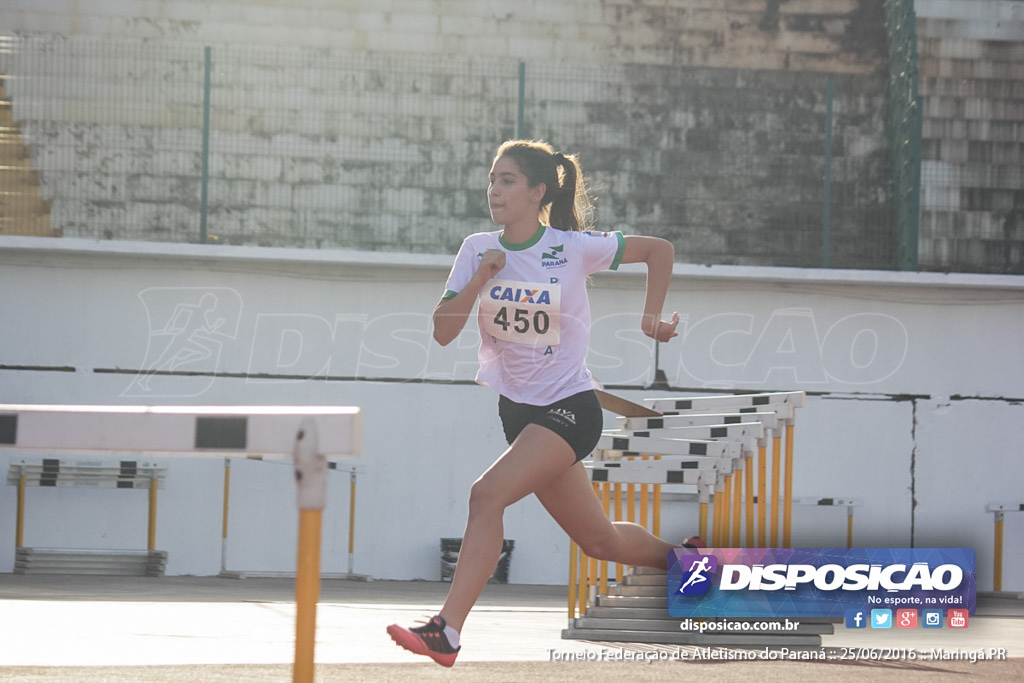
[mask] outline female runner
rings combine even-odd
[[[648,275],[641,330],[659,343],[677,336],[678,314],[663,322],[661,316],[674,264],[673,244],[660,238],[585,231],[583,223],[591,211],[577,157],[562,155],[545,142],[512,140],[499,146],[489,173],[488,202],[492,219],[502,230],[471,235],[464,240],[447,281],[445,293],[433,312],[434,338],[443,346],[454,340],[464,328],[475,303],[479,300],[477,320],[481,335],[477,381],[497,390],[499,414],[509,447],[475,482],[470,491],[468,520],[449,594],[439,614],[420,627],[388,626],[388,633],[399,646],[452,667],[460,650],[459,633],[468,614],[493,573],[503,546],[503,514],[506,507],[532,493],[588,557],[629,565],[665,568],[670,545],[634,523],[608,520],[580,461],[592,452],[603,426],[602,410],[585,363],[590,330],[587,278],[598,270],[615,269],[622,263],[646,262]]]

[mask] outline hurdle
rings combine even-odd
[[[316,608],[319,596],[322,513],[326,500],[328,458],[359,458],[362,448],[361,409],[352,407],[244,406],[124,406],[0,404],[0,448],[51,454],[91,452],[110,459],[127,452],[178,457],[234,457],[294,463],[299,518],[296,584],[296,635],[293,681],[313,681]],[[24,497],[19,497],[18,518],[24,520]],[[24,493],[26,475],[19,474],[18,491]]]
[[[747,547],[766,546],[768,538],[767,448],[772,445],[772,496],[777,502],[771,505],[772,543],[778,543],[780,514],[782,508],[783,537],[787,543],[791,535],[793,435],[796,408],[804,406],[804,392],[794,392],[659,399],[644,399],[643,406],[598,390],[603,408],[617,414],[615,429],[604,431],[591,457],[583,462],[606,516],[622,521],[622,485],[626,485],[627,521],[637,521],[633,511],[639,505],[641,525],[659,536],[662,485],[682,485],[696,488],[699,534],[715,547],[742,546],[745,538]],[[606,593],[611,574],[606,562],[595,562],[571,542],[568,609],[570,619],[586,613],[588,603],[599,593]],[[782,476],[782,433],[787,425],[786,475]],[[615,581],[622,582],[623,567],[615,566]],[[714,511],[710,536],[708,532],[709,505]],[[646,518],[653,498],[652,523]],[[755,492],[755,469],[760,473]]]
[[[780,418],[778,428],[772,431],[771,498],[772,502],[782,499],[782,547],[789,547],[791,535],[792,489],[792,472],[794,453],[795,423],[795,409],[804,407],[805,391],[681,398],[644,399],[644,405],[664,415],[675,415],[696,412],[733,411],[738,413],[760,411],[778,411]],[[779,542],[779,509],[774,504],[771,508],[771,536],[767,543],[776,548]],[[758,506],[760,530],[764,529],[763,519],[764,507]],[[766,463],[759,459],[758,468],[759,474],[764,474]],[[765,484],[763,475],[758,482],[759,494]],[[785,436],[785,457],[781,456],[783,432]],[[767,500],[767,496],[759,495],[761,501]],[[764,538],[759,536],[759,540],[763,548]]]
[[[596,447],[583,464],[602,507],[609,519],[636,522],[660,537],[661,502],[667,500],[698,503],[700,536],[710,540],[709,547],[753,547],[791,537],[792,507],[811,505],[847,509],[847,545],[852,538],[853,508],[860,502],[849,498],[799,498],[792,496],[792,473],[794,411],[804,403],[803,392],[704,397],[697,399],[645,399],[642,406],[598,391],[603,409],[616,413],[615,428],[603,432]],[[834,632],[831,620],[804,619],[794,632],[746,634],[741,619],[715,633],[694,633],[679,630],[680,621],[666,614],[665,570],[616,566],[613,573],[606,562],[587,557],[575,543],[570,543],[568,594],[568,626],[562,638],[595,641],[701,646],[772,647],[797,648],[821,646],[821,634]],[[768,450],[771,454],[772,493],[767,488]],[[711,534],[707,536],[709,504],[713,510]],[[769,535],[769,511],[774,526]],[[639,521],[633,512],[639,506]]]
[[[795,506],[805,506],[823,508],[845,508],[846,514],[846,548],[853,548],[853,536],[855,509],[863,505],[863,500],[859,498],[835,497],[794,497],[791,502]]]
[[[993,573],[993,591],[1002,593],[1002,584],[1004,528],[1005,514],[1009,512],[1024,512],[1024,503],[989,503],[986,507],[986,511],[993,514],[994,530]]]
[[[16,559],[13,573],[65,573],[73,567],[75,573],[116,574],[154,576],[163,576],[167,554],[156,549],[156,513],[157,489],[163,488],[167,471],[166,464],[150,460],[120,460],[114,465],[99,459],[65,458],[21,458],[9,464],[6,483],[17,487],[15,542]],[[39,549],[25,546],[24,537],[27,497],[27,487],[54,488],[70,487],[127,490],[148,490],[146,550],[91,551],[68,549]]]

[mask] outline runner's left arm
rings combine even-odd
[[[670,321],[663,321],[661,317],[672,274],[674,259],[674,248],[671,242],[657,237],[630,235],[625,237],[622,263],[646,263],[648,272],[647,279],[646,297],[641,325],[644,334],[660,342],[666,342],[677,335],[676,328],[679,321],[678,313],[673,313]]]

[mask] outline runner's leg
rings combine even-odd
[[[621,521],[611,522],[604,512],[581,463],[577,463],[561,473],[535,492],[538,499],[555,520],[580,547],[585,554],[596,559],[607,560],[627,565],[666,568],[668,553],[674,546],[651,534],[640,525]]]
[[[499,559],[504,537],[503,516],[505,508],[563,475],[570,469],[575,460],[575,453],[563,439],[548,429],[531,424],[524,429],[505,452],[474,484],[470,494],[468,519],[455,572],[446,602],[440,613],[449,626],[460,632],[467,615],[492,575]]]

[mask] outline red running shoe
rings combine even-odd
[[[437,615],[424,625],[407,629],[396,624],[389,625],[386,630],[394,642],[403,648],[415,654],[428,656],[438,663],[446,667],[452,667],[461,648],[452,648],[444,632],[446,624],[443,618]]]
[[[705,541],[699,536],[691,536],[683,541],[681,545],[683,547],[695,549],[703,549],[707,547]]]

